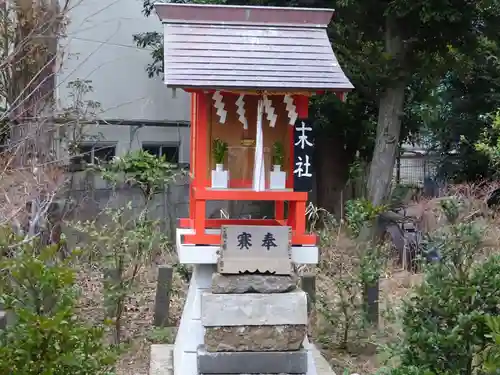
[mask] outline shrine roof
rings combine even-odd
[[[165,83],[170,87],[189,88],[279,90],[315,91],[322,90],[348,91],[354,88],[340,66],[331,46],[326,30],[333,14],[332,9],[234,6],[195,4],[161,4],[155,4],[156,13],[164,24]]]

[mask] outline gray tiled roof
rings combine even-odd
[[[165,82],[170,87],[232,89],[307,90],[333,90],[346,91],[354,88],[339,65],[332,48],[326,32],[326,25],[293,24],[295,25],[264,23],[247,24],[181,19],[171,20],[164,16],[164,28]],[[264,9],[251,9],[258,16],[265,17]],[[169,11],[190,11],[194,8],[182,8],[176,7]],[[170,5],[162,5],[166,14]],[[294,8],[294,14],[298,13],[300,8]]]

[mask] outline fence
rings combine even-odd
[[[439,165],[439,160],[437,156],[416,152],[406,151],[396,159],[396,163],[394,169],[394,180],[397,184],[412,185],[420,187],[423,187],[425,178],[434,178],[436,177]]]

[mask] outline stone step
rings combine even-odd
[[[204,327],[241,326],[290,325],[305,325],[308,323],[307,306],[307,294],[301,290],[296,290],[288,293],[278,293],[260,294],[256,293],[238,294],[214,294],[210,292],[204,292],[201,297],[201,319]]]
[[[213,353],[206,351],[205,347],[199,347],[197,354],[198,373],[206,375],[211,374],[307,374],[307,351],[303,350],[286,352],[219,352]]]
[[[173,359],[171,354],[174,348],[174,345],[164,344],[151,344],[150,369],[149,375],[172,375]],[[304,345],[308,352],[308,370],[307,375],[335,375],[329,364],[316,347],[312,344],[307,342]],[[197,353],[188,353],[190,354],[182,357],[180,356],[176,359],[177,367],[183,364],[181,371],[177,370],[175,373],[182,375],[192,374],[193,375],[199,375],[197,367]],[[251,375],[306,375],[304,374],[292,374],[288,373],[274,374],[263,373]],[[217,374],[201,374],[204,375],[248,375],[246,374],[228,374],[221,373]],[[185,362],[181,363],[183,359]]]
[[[297,289],[297,283],[298,279],[296,275],[282,276],[256,274],[224,275],[215,273],[212,278],[212,292],[215,294],[232,294],[255,293],[283,293],[292,291]]]
[[[280,325],[278,326],[243,326],[209,327],[205,327],[204,342],[205,347],[209,352],[244,351],[291,351],[300,349],[306,335],[307,325]]]

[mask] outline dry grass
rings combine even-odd
[[[149,352],[151,343],[148,338],[153,326],[154,304],[158,272],[156,264],[151,264],[140,271],[138,283],[140,287],[130,295],[127,301],[125,314],[123,320],[123,340],[127,345],[127,352],[119,359],[117,375],[147,375],[149,371]],[[102,287],[102,272],[90,269],[82,269],[78,274],[78,283],[82,289],[82,298],[80,302],[80,316],[90,322],[102,322],[104,314]],[[187,288],[186,283],[175,273],[173,287],[174,292],[171,297],[170,310],[171,325],[177,326],[179,322]]]

